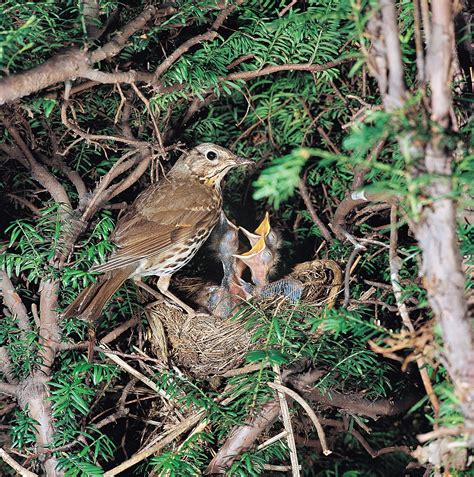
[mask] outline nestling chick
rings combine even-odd
[[[220,219],[212,238],[212,247],[215,251],[221,262],[223,267],[223,277],[220,286],[211,287],[209,291],[208,308],[214,315],[223,318],[227,318],[238,303],[240,298],[247,298],[248,296],[245,292],[240,283],[240,278],[243,271],[243,268],[235,256],[239,248],[239,241],[238,234],[239,228],[230,222],[222,211]]]
[[[251,250],[239,255],[234,256],[250,268],[253,283],[259,288],[265,286],[268,282],[268,278],[270,273],[276,264],[278,259],[278,249],[280,242],[278,236],[275,231],[271,229],[268,211],[263,220],[253,234],[241,227],[242,230],[249,240],[252,246]]]
[[[258,296],[263,298],[267,298],[279,295],[283,295],[292,301],[296,301],[300,299],[302,295],[304,287],[302,282],[290,277],[285,277],[270,284],[268,278],[278,259],[278,249],[280,245],[280,239],[278,234],[271,228],[268,211],[264,219],[253,234],[241,227],[241,229],[247,237],[253,246],[251,250],[237,257],[250,268],[252,276],[252,280],[255,285],[243,283],[244,289],[253,296]]]

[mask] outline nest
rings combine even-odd
[[[211,315],[200,314],[191,317],[177,307],[166,302],[160,302],[149,308],[147,314],[152,332],[151,340],[155,353],[166,359],[170,358],[178,365],[195,377],[204,378],[223,374],[242,365],[249,350],[259,345],[252,341],[252,334],[241,320],[224,319]],[[338,264],[331,260],[315,260],[296,265],[289,276],[295,281],[297,280],[303,284],[302,302],[317,307],[326,305],[333,307],[342,282],[342,273]],[[262,310],[269,310],[276,302],[287,301],[281,295],[257,301]],[[200,287],[191,282],[191,289],[205,289],[205,283],[201,282]],[[184,284],[189,285],[185,279]]]
[[[181,310],[170,304],[164,302],[154,305],[147,314],[153,330],[153,342],[156,352],[162,356],[166,353],[176,363],[194,376],[203,378],[222,374],[241,365],[251,347],[251,333],[246,330],[243,322],[235,320],[223,320],[212,315],[199,315],[191,317]],[[163,349],[163,344],[166,340],[170,348],[169,352]],[[161,335],[160,328],[164,330],[166,338],[162,339]]]
[[[301,299],[304,302],[316,306],[320,306],[327,304],[331,309],[334,305],[337,297],[342,285],[342,271],[339,265],[334,260],[314,260],[295,265],[289,276],[302,282],[304,287]]]

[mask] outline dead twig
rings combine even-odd
[[[328,448],[324,431],[318,418],[313,410],[309,404],[299,395],[294,391],[283,385],[275,383],[267,383],[269,387],[280,391],[286,394],[300,404],[303,408],[313,423],[316,429],[323,451],[324,455],[328,455],[333,452]]]
[[[168,402],[172,402],[174,400],[166,392],[161,389],[150,379],[135,369],[115,354],[111,353],[104,345],[99,346],[101,352],[105,354],[109,359],[118,365],[123,369],[141,381],[150,388],[157,393],[160,397]]]
[[[310,215],[312,219],[318,227],[325,240],[331,244],[335,241],[334,240],[328,229],[324,224],[317,214],[311,200],[310,194],[306,185],[304,179],[300,179],[299,184],[299,188],[300,194]]]
[[[161,435],[159,440],[151,447],[137,453],[130,458],[114,468],[104,473],[104,477],[111,477],[117,475],[152,455],[171,443],[178,437],[185,432],[186,432],[198,423],[203,418],[203,412],[192,415],[187,418]]]
[[[286,433],[286,438],[290,454],[291,469],[293,477],[300,477],[298,458],[295,439],[291,419],[288,403],[285,396],[287,388],[281,385],[281,374],[279,366],[275,364],[273,367],[275,374],[275,383],[267,383],[271,388],[277,390],[278,399],[283,422]]]
[[[17,462],[2,448],[0,448],[0,458],[20,475],[20,476],[25,477],[38,477],[38,474],[37,474],[26,469]]]

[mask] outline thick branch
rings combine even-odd
[[[431,119],[436,123],[431,132],[432,136],[424,152],[424,166],[432,181],[424,188],[423,195],[431,198],[430,204],[424,206],[413,227],[423,254],[423,263],[421,271],[428,294],[428,301],[441,325],[447,361],[448,369],[457,391],[468,429],[474,427],[474,339],[473,329],[467,314],[467,303],[464,289],[465,279],[462,269],[456,228],[455,205],[452,199],[451,168],[451,158],[442,143],[444,138],[439,128],[449,128],[451,104],[452,19],[452,2],[448,0],[433,0],[432,5],[432,24],[430,29],[423,13],[426,2],[421,3],[425,33],[431,30],[430,43],[426,60],[426,70],[431,88]],[[402,60],[399,54],[398,33],[393,3],[388,0],[380,0],[384,22],[377,30],[373,29],[375,60],[386,70],[372,70],[378,81],[386,110],[390,112],[404,97],[400,76],[402,70]],[[405,134],[399,140],[401,148],[411,161],[421,160],[420,147]],[[383,61],[384,50],[390,57],[390,69]],[[391,88],[387,92],[386,78]]]
[[[55,84],[79,77],[90,77],[90,65],[115,56],[125,47],[130,36],[143,28],[155,16],[165,16],[175,12],[175,8],[169,7],[162,9],[153,6],[149,6],[138,16],[115,35],[113,39],[102,47],[89,54],[85,51],[75,49],[55,56],[38,66],[19,74],[8,76],[0,81],[0,105],[28,95]]]
[[[88,56],[86,52],[77,50],[73,50],[65,53],[59,54],[40,65],[22,73],[8,76],[0,80],[0,105],[7,103],[41,90],[47,87],[74,77],[80,77],[82,72],[88,70]]]
[[[60,333],[58,323],[57,305],[58,282],[43,279],[40,285],[41,294],[40,298],[39,357],[41,363],[39,369],[30,377],[24,380],[18,387],[17,395],[19,404],[23,409],[27,408],[30,417],[36,421],[36,441],[38,448],[38,455],[43,459],[45,472],[48,477],[60,477],[64,475],[62,471],[57,469],[58,463],[55,457],[48,453],[48,449],[52,445],[54,437],[54,430],[48,383],[56,354]]]
[[[58,345],[60,341],[60,331],[58,323],[58,312],[57,314],[59,285],[58,281],[42,280],[40,288],[41,289],[40,302],[40,318],[39,341],[40,346],[39,357],[41,363],[39,373],[46,378],[50,376],[51,370],[56,354]]]
[[[343,394],[334,390],[329,394],[323,394],[318,390],[311,386],[314,380],[311,373],[298,376],[290,376],[289,381],[294,387],[308,399],[326,406],[333,407],[345,410],[353,414],[357,414],[367,416],[376,419],[381,416],[391,416],[399,414],[408,409],[418,401],[421,396],[417,393],[406,393],[403,397],[396,401],[389,399],[380,399],[376,401],[372,401],[358,394]]]
[[[401,107],[404,103],[406,93],[404,81],[403,64],[402,62],[396,11],[394,0],[380,0],[381,10],[384,28],[384,36],[386,49],[387,61],[389,71],[388,82],[388,94],[383,97],[386,109],[389,110]]]
[[[15,397],[18,391],[18,386],[13,384],[1,383],[0,381],[0,393],[7,394]]]
[[[48,477],[63,477],[64,473],[57,469],[58,465],[57,459],[48,452],[48,448],[53,444],[54,431],[52,417],[51,403],[45,377],[27,379],[20,384],[18,394],[18,403],[22,409],[27,408],[29,416],[35,420],[37,452],[39,457],[43,459],[43,465],[45,473]]]
[[[474,427],[474,341],[473,329],[468,316],[466,299],[464,287],[465,279],[462,269],[456,226],[455,205],[452,199],[451,168],[451,158],[442,144],[443,136],[435,126],[432,131],[432,138],[427,147],[424,160],[426,169],[433,177],[427,188],[427,195],[432,198],[432,203],[424,208],[420,219],[415,227],[415,233],[423,253],[422,271],[430,305],[441,325],[449,371],[457,390],[468,429]],[[450,77],[452,53],[451,42],[452,3],[447,0],[435,0],[432,5],[432,35],[427,57],[428,72],[432,93],[432,119],[443,127],[449,126],[449,112],[451,108]]]
[[[82,0],[83,15],[85,22],[87,34],[90,39],[95,39],[99,37],[100,31],[98,26],[100,21],[99,20],[100,11],[99,4],[98,0]]]
[[[280,405],[278,399],[265,404],[257,415],[250,418],[247,423],[234,429],[226,440],[224,444],[219,450],[217,454],[206,469],[205,474],[218,475],[225,474],[227,469],[231,466],[234,460],[243,452],[249,449],[264,430],[273,424],[278,417],[280,412]]]
[[[432,13],[432,25],[431,29],[432,35],[431,41],[427,53],[427,72],[430,82],[432,92],[431,101],[432,112],[431,117],[433,121],[438,123],[444,127],[447,127],[449,123],[449,114],[451,106],[451,75],[452,53],[451,44],[453,39],[452,26],[453,17],[452,6],[452,2],[448,0],[437,0],[433,2]]]
[[[27,310],[22,300],[16,291],[10,279],[5,271],[0,270],[0,295],[3,296],[3,301],[13,315],[17,318],[19,327],[23,332],[30,331],[31,327]]]

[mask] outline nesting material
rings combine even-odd
[[[247,352],[257,346],[251,339],[252,332],[247,330],[242,320],[224,319],[211,315],[198,315],[191,317],[177,307],[166,302],[160,302],[149,308],[147,314],[152,332],[151,340],[156,355],[170,358],[181,368],[196,377],[205,378],[222,374],[243,364]],[[331,260],[316,260],[296,265],[286,280],[300,281],[303,285],[302,302],[318,307],[326,305],[333,307],[342,283],[342,272],[338,264]],[[257,298],[258,306],[266,310],[275,306],[281,306],[281,301],[292,301],[283,296],[276,294],[265,298]],[[194,283],[188,283],[191,293],[196,288]],[[201,282],[201,288],[205,283]]]
[[[241,321],[233,320],[225,320],[209,315],[199,315],[191,317],[181,310],[172,305],[162,302],[151,307],[149,313],[149,319],[161,322],[166,333],[169,350],[169,356],[181,367],[195,376],[204,378],[224,373],[241,365],[251,347],[251,334],[245,328]],[[154,335],[152,341],[156,351],[161,350],[161,339],[155,340]]]
[[[322,306],[327,304],[330,309],[334,306],[337,296],[342,287],[343,277],[341,268],[334,260],[315,260],[302,263],[296,265],[290,274],[291,278],[301,281],[304,287],[301,299],[303,302],[317,306]]]

